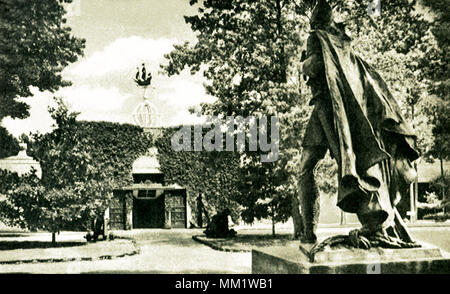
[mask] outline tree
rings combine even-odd
[[[431,112],[432,118],[433,127],[432,132],[434,136],[434,140],[433,145],[429,151],[428,154],[440,160],[441,177],[438,182],[441,189],[441,196],[445,201],[446,197],[448,202],[448,196],[447,192],[449,188],[448,176],[446,176],[446,172],[444,169],[444,161],[450,159],[450,100],[445,101],[436,97],[434,101],[436,103],[429,107],[427,111]]]
[[[431,30],[436,42],[437,46],[433,46],[429,53],[431,60],[429,74],[430,78],[433,82],[430,87],[430,91],[433,95],[429,98],[433,100],[428,104],[427,111],[431,119],[433,126],[432,130],[434,137],[433,146],[429,149],[429,154],[440,160],[441,168],[441,177],[440,181],[442,197],[445,198],[445,191],[449,189],[448,182],[448,178],[445,173],[443,161],[450,159],[450,127],[449,123],[450,119],[450,100],[449,96],[450,74],[450,65],[449,54],[450,46],[449,31],[450,19],[448,11],[448,1],[443,0],[435,1],[424,0],[424,6],[430,9],[434,21]]]
[[[109,203],[114,189],[133,183],[132,174],[132,164],[140,156],[146,153],[152,142],[149,134],[144,133],[143,129],[133,125],[104,122],[89,122],[76,120],[78,114],[71,112],[61,100],[57,100],[58,107],[50,109],[50,113],[55,121],[54,130],[47,134],[33,134],[29,148],[30,155],[40,163],[42,171],[42,179],[38,179],[34,173],[21,177],[18,183],[7,193],[7,200],[0,209],[2,215],[9,223],[32,229],[44,229],[54,234],[64,229],[79,230],[88,228],[94,218],[102,216]]]
[[[6,201],[0,202],[0,215],[5,223],[34,231],[40,229],[48,231],[52,233],[52,243],[56,243],[56,233],[63,229],[68,228],[68,224],[81,220],[82,216],[78,212],[83,207],[79,200],[79,195],[68,189],[53,189],[49,190],[44,187],[36,174],[35,169],[31,172],[21,176],[12,183],[6,193]]]
[[[369,35],[374,32],[380,36],[378,43],[370,44],[366,43],[365,48],[360,52],[378,63],[382,73],[404,105],[408,107],[406,114],[411,120],[418,136],[416,143],[417,147],[424,156],[431,156],[440,160],[442,178],[445,174],[442,161],[450,158],[450,148],[448,144],[450,137],[448,124],[450,111],[449,100],[449,82],[450,78],[449,57],[449,43],[448,35],[450,19],[448,15],[448,1],[416,1],[396,0],[383,3],[383,15],[377,23],[377,27],[365,29],[363,33]]]
[[[11,135],[6,128],[2,127],[0,127],[0,159],[3,158],[16,155],[19,152],[20,148],[18,140]]]
[[[18,174],[14,172],[7,171],[7,170],[0,169],[0,195],[5,195],[9,189],[11,189],[14,184],[18,182],[19,178]]]
[[[394,0],[382,3],[381,15],[375,18],[369,17],[366,12],[369,1],[335,1],[339,10],[347,20],[346,24],[352,35],[354,50],[364,59],[374,66],[388,84],[391,91],[401,106],[406,118],[410,120],[418,136],[416,143],[417,147],[422,154],[426,153],[432,144],[431,121],[426,112],[427,104],[430,99],[431,88],[434,83],[434,77],[430,74],[437,70],[435,62],[430,62],[430,57],[440,49],[431,31],[432,22],[426,17],[420,1]]]
[[[163,130],[162,134],[156,138],[154,143],[158,150],[158,160],[160,164],[161,172],[164,174],[165,182],[169,184],[177,184],[187,188],[188,196],[187,200],[191,208],[194,215],[197,215],[197,225],[201,226],[202,222],[198,221],[200,215],[205,215],[207,223],[214,214],[227,208],[230,210],[232,219],[236,221],[239,217],[240,208],[238,204],[235,200],[238,194],[238,184],[241,177],[240,170],[240,155],[234,152],[200,151],[175,151],[171,145],[171,139],[177,130],[177,128],[168,128]],[[204,136],[210,130],[209,126],[201,129]],[[194,126],[184,126],[189,128],[191,133],[191,138],[193,138]]]
[[[301,131],[308,111],[304,109],[307,97],[299,95],[299,84],[296,66],[290,59],[299,59],[301,42],[299,31],[306,28],[304,21],[294,13],[295,7],[292,1],[275,0],[251,1],[235,0],[219,1],[207,0],[198,8],[199,14],[184,19],[198,35],[198,42],[194,44],[175,45],[175,50],[166,56],[168,64],[162,66],[168,75],[178,74],[186,67],[190,68],[192,74],[201,70],[208,81],[205,87],[207,93],[218,98],[217,102],[210,104],[201,104],[204,115],[239,116],[246,117],[253,116],[257,118],[275,116],[280,118],[280,159],[274,164],[265,163],[260,165],[257,160],[260,154],[256,152],[242,154],[242,161],[250,164],[246,169],[255,170],[259,173],[241,181],[249,184],[248,189],[241,189],[252,194],[242,193],[240,203],[247,207],[243,218],[253,222],[254,216],[270,215],[270,205],[256,205],[258,200],[274,196],[266,193],[255,193],[257,186],[268,181],[267,175],[272,172],[277,173],[284,170],[286,164],[299,148],[298,131]],[[270,186],[272,190],[294,191],[286,176],[275,180]],[[296,210],[295,234],[299,236],[301,223],[298,205],[293,205],[292,209]],[[197,1],[190,1],[191,5],[195,5]],[[289,192],[285,197],[294,196]]]
[[[426,73],[430,78],[431,83],[430,92],[447,101],[449,100],[450,72],[449,57],[450,41],[449,36],[450,26],[449,5],[448,0],[422,0],[421,2],[431,15],[432,19],[431,21],[430,32],[434,38],[431,43],[430,50],[427,51],[429,59],[428,66],[429,69]]]
[[[302,133],[311,109],[306,106],[310,98],[309,89],[302,80],[299,68],[300,53],[308,34],[310,13],[315,1],[297,1],[269,0],[260,1],[238,0],[217,1],[207,0],[199,7],[197,15],[184,18],[197,35],[198,42],[194,44],[187,43],[174,46],[175,50],[166,56],[169,64],[161,65],[168,75],[174,75],[189,67],[192,74],[201,71],[208,81],[205,85],[206,92],[218,98],[214,104],[202,104],[203,114],[209,115],[276,116],[280,117],[280,158],[274,167],[264,163],[266,170],[255,168],[260,176],[251,175],[255,188],[267,179],[267,171],[278,173],[285,171],[289,174],[281,182],[279,178],[272,186],[295,195],[298,172],[293,163],[298,161]],[[386,81],[402,107],[405,115],[412,120],[418,135],[417,147],[424,152],[430,149],[432,138],[430,117],[426,113],[427,95],[436,84],[433,77],[436,70],[441,74],[445,61],[444,54],[431,30],[431,23],[425,16],[418,1],[395,0],[382,3],[382,17],[374,18],[367,15],[368,1],[329,0],[338,18],[344,20],[348,31],[352,34],[354,50],[377,69]],[[294,219],[295,237],[299,235],[301,225],[296,197],[292,197],[292,215]],[[336,181],[323,180],[319,184],[321,189],[328,193],[336,192]],[[264,193],[251,196],[247,208],[256,207]],[[334,176],[335,168],[320,169],[327,179]],[[332,167],[332,163],[328,160],[322,165]],[[256,164],[256,160],[248,160],[250,165]],[[446,5],[437,5],[443,12]],[[192,0],[190,5],[195,5],[198,1]],[[251,155],[244,153],[244,159]]]
[[[241,167],[242,171],[241,181],[239,183],[239,197],[235,200],[243,206],[242,217],[245,223],[253,223],[255,219],[261,219],[270,218],[272,222],[272,234],[275,235],[275,224],[279,222],[286,222],[292,214],[292,195],[296,191],[288,191],[289,186],[282,184],[287,182],[288,172],[284,170],[276,171],[277,167],[277,163],[261,163],[259,158],[254,156],[246,157],[247,162]],[[251,164],[248,160],[255,160]]]
[[[131,170],[133,162],[140,156],[147,152],[152,143],[150,134],[144,132],[142,128],[133,125],[104,122],[98,122],[76,121],[77,113],[73,113],[59,100],[58,107],[50,110],[52,116],[56,122],[56,127],[53,132],[45,135],[35,135],[31,150],[32,156],[41,164],[43,185],[47,188],[56,189],[65,189],[69,187],[76,189],[78,184],[83,183],[84,200],[87,205],[83,211],[88,219],[103,213],[107,207],[114,188],[125,186],[133,182]]]
[[[82,53],[85,46],[85,41],[72,36],[70,27],[66,26],[65,11],[62,3],[69,3],[73,0],[51,0],[47,1],[31,0],[1,0],[0,5],[0,86],[0,121],[6,116],[23,119],[29,115],[28,110],[29,106],[25,103],[17,100],[18,97],[32,97],[31,86],[36,87],[41,91],[54,91],[61,87],[71,85],[62,79],[61,72],[69,63],[75,62]]]

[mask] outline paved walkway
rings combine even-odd
[[[154,229],[152,230],[136,230],[129,232],[124,232],[124,235],[133,236],[141,250],[141,254],[110,260],[106,260],[71,262],[26,264],[10,265],[0,265],[0,272],[5,273],[115,273],[238,273],[251,273],[251,253],[233,253],[217,251],[194,241],[192,235],[201,234],[201,230],[174,229],[170,230]]]
[[[122,235],[133,237],[141,249],[141,253],[137,255],[110,260],[84,261],[7,265],[0,265],[0,273],[200,273],[251,273],[251,254],[218,251],[196,242],[192,239],[192,235],[201,234],[201,230],[174,229],[170,230],[156,229],[149,230],[138,230],[121,232]],[[411,228],[412,234],[419,240],[439,246],[443,249],[450,252],[450,227],[434,227],[432,228]],[[319,236],[322,239],[330,235],[347,233],[351,228],[319,228]],[[257,229],[250,232],[254,233],[270,233],[270,229]]]

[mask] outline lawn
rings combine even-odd
[[[260,230],[238,230],[238,234],[233,238],[208,238],[204,235],[194,235],[193,239],[210,247],[217,250],[232,252],[251,252],[252,249],[256,249],[264,247],[277,246],[287,246],[298,247],[300,241],[296,240],[292,240],[292,234],[291,230],[284,230],[275,236],[270,235],[270,230],[258,229]],[[423,227],[417,227],[409,228],[414,239],[420,243],[427,243],[438,247],[445,251],[450,252],[450,227],[440,227],[427,226]],[[320,242],[331,236],[338,235],[346,235],[352,228],[341,227],[339,228],[319,228],[317,234]]]
[[[235,237],[231,238],[208,238],[203,235],[199,235],[193,236],[193,239],[197,241],[205,244],[217,250],[232,252],[249,252],[253,249],[264,247],[273,246],[287,246],[293,243],[298,243],[298,241],[292,239],[292,234],[282,233],[284,234],[278,234],[274,236],[270,234],[266,234],[262,233],[258,234],[246,234],[238,233]]]
[[[86,260],[109,259],[135,254],[139,251],[133,241],[122,239],[107,241],[101,241],[93,243],[89,243],[85,241],[63,241],[53,244],[47,241],[0,241],[0,264],[20,263],[39,262],[52,262],[65,261]]]

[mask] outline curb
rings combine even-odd
[[[115,259],[140,254],[140,249],[137,244],[134,240],[129,240],[133,243],[134,250],[128,253],[124,253],[115,255],[103,255],[96,257],[79,257],[73,258],[69,257],[65,258],[54,258],[40,259],[38,258],[34,259],[22,260],[0,261],[0,265],[9,264],[18,264],[41,263],[53,263],[62,262],[85,261],[108,260]]]
[[[203,236],[194,235],[193,237],[192,235],[192,239],[200,243],[208,246],[215,250],[221,251],[224,252],[245,253],[250,253],[251,251],[252,250],[242,249],[236,249],[223,247],[214,243],[214,242],[206,240],[203,239]]]

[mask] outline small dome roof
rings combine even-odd
[[[133,164],[132,173],[135,174],[159,174],[161,173],[160,169],[160,165],[158,161],[156,156],[157,152],[156,148],[152,148],[149,151],[150,154],[139,157]]]
[[[30,172],[32,168],[36,169],[37,173],[36,173],[39,178],[42,174],[41,168],[39,163],[26,154],[27,145],[21,142],[20,146],[22,150],[20,151],[18,155],[0,159],[0,169],[4,169],[9,171],[18,173],[20,175]]]

